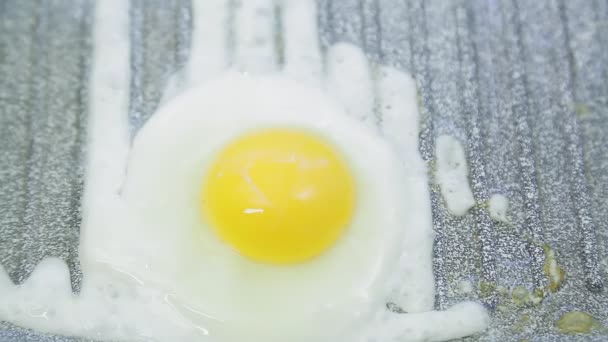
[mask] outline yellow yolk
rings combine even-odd
[[[303,262],[321,254],[337,242],[349,224],[352,217],[355,203],[355,189],[354,180],[349,168],[334,148],[321,138],[306,132],[286,129],[270,129],[241,137],[231,143],[220,152],[204,179],[201,199],[202,211],[207,220],[214,228],[221,238],[243,255],[255,261],[276,264]]]

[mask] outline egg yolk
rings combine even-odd
[[[287,264],[307,261],[321,254],[336,243],[350,223],[355,205],[355,188],[353,176],[348,166],[336,150],[320,137],[306,132],[288,129],[269,129],[240,137],[223,149],[212,164],[203,182],[201,201],[203,215],[223,240],[243,255],[255,261],[274,264]]]

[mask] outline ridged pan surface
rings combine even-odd
[[[396,67],[413,75],[418,85],[421,115],[420,152],[433,173],[436,137],[447,133],[464,144],[469,167],[469,181],[477,204],[463,217],[450,216],[438,187],[430,176],[435,238],[433,263],[436,283],[436,307],[441,310],[467,298],[482,302],[493,311],[492,325],[485,333],[465,339],[473,341],[550,341],[563,340],[604,341],[608,339],[608,203],[608,2],[600,0],[455,0],[318,0],[319,39],[323,48],[344,40],[362,47],[373,61]],[[77,258],[88,122],[88,84],[93,46],[91,41],[95,4],[92,0],[7,1],[0,1],[0,261],[15,283],[22,283],[42,258],[55,255],[69,264],[74,291],[78,291],[81,277]],[[133,136],[155,111],[170,76],[187,62],[192,24],[192,7],[188,0],[150,1],[130,0],[131,81],[129,120]],[[561,315],[578,310],[593,316],[600,327],[584,334],[566,335],[555,326]],[[0,322],[0,341],[75,341],[79,339],[45,335]],[[507,196],[510,204],[508,224],[491,220],[487,203],[494,193]],[[551,268],[563,271],[565,277],[556,283],[552,278]]]

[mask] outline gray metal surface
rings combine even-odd
[[[422,119],[421,154],[433,169],[434,139],[441,134],[453,135],[465,144],[470,168],[470,182],[478,204],[463,218],[449,215],[436,185],[431,184],[434,228],[437,233],[434,250],[438,310],[465,299],[481,300],[494,312],[490,330],[468,340],[505,341],[608,340],[608,293],[604,287],[608,270],[608,45],[608,2],[601,0],[455,0],[319,0],[320,41],[324,47],[341,40],[362,46],[372,59],[413,73],[419,86]],[[80,194],[83,186],[82,169],[86,139],[88,70],[91,51],[92,0],[7,1],[0,1],[0,261],[16,284],[23,282],[43,256],[59,256],[69,263],[76,292],[80,276],[77,258]],[[169,76],[187,60],[191,18],[189,0],[153,1],[131,0],[131,100],[129,116],[133,134],[153,113]],[[594,316],[599,326],[587,334],[563,334],[554,325],[563,313],[576,309]],[[67,341],[71,339],[43,335],[0,322],[0,341]],[[488,214],[487,199],[496,192],[510,198],[509,224],[493,222]],[[557,264],[565,271],[565,280],[558,286],[547,277],[548,250],[555,250]],[[533,304],[534,296],[519,297],[522,287],[545,298],[539,303]],[[473,283],[473,292],[462,291],[462,281]]]

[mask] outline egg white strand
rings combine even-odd
[[[370,337],[364,338],[366,342],[432,342],[446,341],[466,337],[484,330],[488,326],[490,318],[487,312],[483,306],[477,303],[471,302],[463,302],[455,305],[444,311],[432,311],[420,313],[416,313],[393,315],[381,319],[381,327],[372,332]]]
[[[448,211],[453,215],[458,216],[463,216],[476,204],[469,183],[469,170],[465,150],[461,143],[455,138],[449,135],[441,135],[436,140],[436,165],[435,180],[439,184],[442,196],[446,203]]]
[[[112,215],[108,215],[111,211],[122,185],[129,145],[128,124],[127,117],[130,87],[129,22],[128,4],[121,0],[96,1],[93,35],[94,47],[90,80],[89,125],[85,183],[83,198],[83,216],[81,230],[80,259],[83,272],[83,281],[86,282],[91,274],[89,266],[94,257],[86,252],[93,250],[96,240],[106,234],[103,230],[95,229],[94,222],[111,224]],[[89,324],[77,325],[87,314],[75,309],[72,300],[69,272],[65,263],[59,259],[49,258],[39,263],[33,273],[23,285],[2,284],[0,293],[4,296],[0,310],[0,320],[6,320],[24,326],[47,332],[86,335]],[[81,294],[89,291],[83,283]],[[31,314],[36,310],[40,314]],[[102,307],[99,311],[104,312]]]
[[[408,189],[402,190],[408,192],[408,202],[401,205],[401,209],[408,213],[408,222],[403,222],[403,227],[406,232],[404,238],[400,265],[400,269],[395,270],[395,284],[390,300],[408,312],[422,312],[432,310],[434,302],[434,280],[432,268],[432,256],[433,234],[427,172],[426,167],[418,151],[419,114],[416,102],[417,94],[415,82],[411,76],[390,67],[379,67],[377,74],[378,107],[382,114],[381,130],[383,134],[394,146],[407,171]]]
[[[107,215],[116,209],[115,204],[124,180],[129,149],[128,109],[130,97],[130,53],[128,4],[121,0],[96,1],[93,35],[94,46],[91,71],[89,101],[89,127],[87,147],[87,157],[83,203],[83,217],[81,227],[80,263],[85,267],[90,258],[84,251],[91,251],[97,240],[109,238],[103,229],[95,228],[95,224],[108,225],[114,224],[115,215]]]
[[[345,43],[338,43],[329,48],[326,59],[327,61],[327,73],[325,85],[331,97],[335,98],[344,108],[349,115],[363,122],[374,130],[377,130],[377,120],[374,113],[374,95],[371,72],[370,66],[366,57],[361,49],[351,44]]]
[[[163,104],[189,87],[217,77],[228,65],[228,39],[227,30],[229,23],[229,10],[230,0],[192,0],[192,20],[191,43],[188,60],[185,66],[170,77],[164,90],[160,103]]]
[[[234,12],[234,65],[236,69],[243,72],[262,73],[275,71],[278,67],[278,59],[276,41],[275,0],[247,0],[237,2]]]
[[[227,40],[226,29],[228,24],[229,0],[192,0],[192,19],[191,47],[189,57],[185,71],[186,81],[189,85],[194,85],[215,77],[227,67]]]
[[[289,76],[297,80],[316,86],[320,83],[322,76],[323,64],[318,34],[317,15],[316,3],[312,0],[283,0],[281,4],[284,50],[284,72]]]

